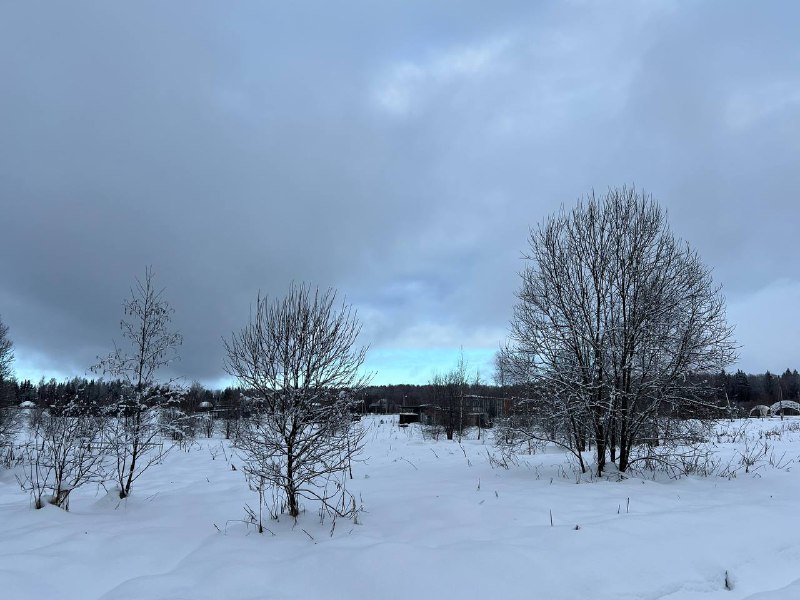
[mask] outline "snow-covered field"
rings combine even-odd
[[[418,427],[399,428],[393,416],[364,419],[367,430],[366,462],[355,465],[352,488],[364,503],[359,525],[340,520],[332,532],[330,522],[321,525],[313,505],[295,524],[289,518],[266,522],[270,531],[261,535],[244,522],[244,505],[257,506],[257,496],[248,489],[241,471],[230,468],[239,461],[221,439],[199,440],[189,451],[175,450],[138,480],[132,496],[124,501],[95,488],[78,489],[72,497],[70,513],[51,506],[35,511],[10,470],[0,472],[0,597],[10,599],[127,599],[396,598],[689,599],[800,599],[800,449],[800,421],[771,419],[721,424],[730,433],[719,438],[720,466],[729,476],[584,481],[579,484],[564,454],[556,451],[523,456],[509,470],[490,464],[491,443],[484,438],[456,442],[423,440]],[[745,474],[743,454],[754,461]]]

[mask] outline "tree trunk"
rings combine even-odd
[[[631,447],[627,440],[621,440],[620,445],[619,470],[621,472],[625,472],[629,466],[630,455],[630,451]]]

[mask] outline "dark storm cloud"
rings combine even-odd
[[[372,347],[411,365],[414,350],[493,349],[504,334],[529,226],[591,189],[633,182],[651,192],[669,209],[673,230],[696,246],[724,286],[742,345],[742,367],[754,370],[800,366],[795,313],[800,295],[795,191],[800,188],[800,48],[795,29],[800,13],[793,3],[563,3],[550,5],[466,3],[230,4],[226,3],[74,4],[0,3],[0,194],[4,257],[0,267],[0,311],[16,342],[19,370],[65,374],[80,373],[117,338],[121,304],[134,278],[151,263],[175,310],[175,323],[185,336],[180,373],[210,382],[221,376],[221,336],[242,325],[257,291],[282,294],[292,279],[337,286],[359,309]],[[419,365],[408,367],[409,379],[425,380]]]

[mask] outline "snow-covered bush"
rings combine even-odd
[[[29,432],[28,438],[21,448],[22,475],[17,475],[21,488],[30,493],[35,508],[41,508],[47,502],[68,510],[70,493],[76,488],[93,481],[99,482],[105,479],[103,464],[105,453],[103,446],[103,422],[95,410],[70,402],[63,406],[55,406],[44,412]]]
[[[15,441],[22,424],[21,414],[16,408],[10,407],[0,408],[0,466],[9,467],[13,464],[15,457]]]

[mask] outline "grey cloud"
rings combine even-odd
[[[796,34],[798,10],[792,3],[567,3],[548,5],[463,3],[223,4],[214,3],[70,4],[4,3],[0,8],[0,195],[4,256],[0,269],[0,312],[11,327],[20,361],[68,373],[87,367],[117,336],[122,301],[135,276],[151,263],[176,310],[175,322],[186,338],[178,371],[209,382],[221,376],[221,337],[242,324],[257,291],[280,295],[293,279],[335,286],[361,309],[367,339],[377,348],[484,345],[504,334],[529,227],[590,189],[634,182],[650,191],[669,209],[675,231],[697,247],[727,291],[736,319],[748,319],[748,298],[759,297],[758,308],[791,316],[774,290],[775,281],[799,282],[794,191],[800,188],[800,83]],[[743,365],[761,368],[757,358],[774,333],[765,327],[763,341],[749,334]],[[788,346],[785,363],[800,363]]]

